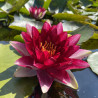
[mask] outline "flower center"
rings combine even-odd
[[[41,45],[42,51],[48,51],[48,52],[52,57],[54,55],[56,50],[56,46],[53,44],[51,43],[53,42],[47,43],[47,42],[46,40],[43,46],[41,42]]]

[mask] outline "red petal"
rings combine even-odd
[[[23,56],[29,56],[30,55],[27,50],[24,43],[17,42],[15,41],[11,41],[10,44]]]
[[[42,70],[38,70],[37,72],[37,76],[39,80],[40,85],[43,93],[46,93],[49,89],[50,88],[53,81],[53,79],[46,71]]]
[[[36,38],[36,39],[39,38],[39,31],[34,27],[32,27],[32,36]]]
[[[47,71],[51,76],[57,80],[58,80],[66,84],[68,83],[66,82],[70,82],[70,78],[68,74],[65,70],[59,70],[51,68],[52,69],[47,69]]]
[[[48,23],[46,21],[43,25],[41,32],[41,36],[42,42],[44,42],[47,36],[47,33],[50,29],[51,25]]]
[[[32,40],[30,36],[30,35],[25,32],[22,32],[22,36],[25,42],[31,42]]]
[[[27,34],[29,34],[32,39],[32,26],[28,24],[26,24]]]
[[[32,69],[33,65],[33,61],[34,62],[33,58],[32,58],[29,56],[24,56],[20,58],[21,59],[16,60],[15,64],[23,67],[31,67]]]
[[[56,42],[58,38],[57,33],[57,26],[55,25],[53,25],[50,32],[49,31],[50,38],[53,43],[57,43]]]
[[[66,52],[65,55],[65,57],[68,57],[75,53],[75,52],[79,50],[80,46],[74,45],[75,46],[70,46]],[[66,47],[65,46],[65,48],[66,48]]]
[[[38,63],[34,63],[36,64],[32,64],[37,68],[40,69],[44,69],[45,67],[45,65]]]
[[[44,53],[40,50],[37,48],[35,49],[36,55],[36,56],[39,62],[43,62],[45,59]]]
[[[62,32],[59,36],[60,41],[59,39],[60,43],[61,42],[67,39],[67,32]]]
[[[63,64],[62,62],[60,69],[64,70],[64,69],[68,70],[73,69],[81,69],[89,67],[89,64],[86,62],[82,60],[76,59],[70,59],[66,60]]]
[[[63,31],[63,27],[61,21],[58,25],[57,23],[57,35],[61,34]]]
[[[55,62],[56,61],[52,58],[48,59],[43,63],[47,66],[52,66]]]
[[[75,34],[77,35],[74,35],[68,38],[69,42],[69,46],[71,46],[76,45],[79,40],[81,35],[79,34]]]
[[[39,38],[34,37],[32,38],[31,39],[30,35],[26,34],[28,33],[22,32],[22,35],[25,42],[26,48],[30,55],[33,56],[34,56],[34,49],[37,47],[39,47]],[[32,36],[33,36],[33,35],[32,34]],[[35,36],[35,35],[34,34],[34,36]]]

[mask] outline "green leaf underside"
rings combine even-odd
[[[81,34],[81,37],[78,43],[78,44],[82,44],[81,43],[86,41],[89,39],[90,39],[94,32],[94,29],[92,28],[88,25],[85,25],[72,32],[70,33],[73,35],[77,34]]]
[[[5,44],[0,44],[0,98],[26,98],[33,92],[31,91],[35,88],[33,88],[36,84],[36,80],[35,76],[34,78],[14,78],[13,75],[17,67],[18,66],[14,65],[14,63],[19,57],[20,59],[20,56],[16,54],[15,55],[16,51],[8,44],[4,45]]]

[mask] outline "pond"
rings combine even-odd
[[[0,0],[0,98],[98,98],[98,58],[98,18],[98,0]],[[95,69],[97,71],[94,73]],[[88,58],[93,57],[90,59]],[[92,55],[91,53],[92,50]]]

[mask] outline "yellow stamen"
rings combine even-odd
[[[42,51],[48,51],[48,52],[52,57],[54,55],[57,47],[55,46],[53,46],[55,45],[51,43],[53,42],[47,43],[47,42],[46,40],[44,45],[43,46],[41,42],[41,45]]]

